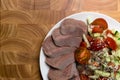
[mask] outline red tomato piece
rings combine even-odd
[[[103,33],[103,28],[99,27],[96,27],[96,26],[92,29],[92,33]]]
[[[95,25],[100,25],[100,27],[104,30],[108,28],[108,25],[105,19],[101,18],[98,18],[96,19],[90,24]]]
[[[96,39],[94,39],[90,41],[90,48],[88,49],[95,51],[101,50],[102,49],[106,47],[106,46],[105,42],[101,40],[98,38]]]
[[[84,74],[80,74],[80,80],[90,80],[88,76]]]
[[[83,64],[87,64],[89,59],[90,59],[91,53],[90,55],[90,51],[86,48],[84,47],[80,47],[80,49],[77,49],[75,52],[75,59],[78,63]]]
[[[87,46],[86,42],[82,41],[80,44],[80,47],[87,47]]]
[[[105,40],[106,43],[110,49],[115,50],[117,49],[117,45],[115,41],[110,37],[107,37]]]

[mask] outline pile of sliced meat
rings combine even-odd
[[[55,29],[52,33],[52,35],[46,38],[43,43],[43,50],[46,56],[46,62],[50,67],[49,73],[48,74],[48,78],[51,80],[80,80],[78,71],[76,67],[74,56],[74,50],[75,52],[76,48],[78,48],[80,43],[82,40],[82,36],[83,34],[87,34],[87,28],[86,24],[82,21],[68,18],[69,19],[65,19],[61,24],[59,28]]]

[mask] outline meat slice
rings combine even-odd
[[[62,30],[60,30],[62,34],[67,35],[80,36],[82,36],[83,33],[87,34],[87,26],[84,22],[80,20],[77,20],[69,18],[67,19],[65,19],[61,24],[60,29]]]
[[[74,55],[74,53],[68,53],[70,54],[66,54],[58,57],[52,58],[46,57],[46,63],[50,66],[57,69],[63,70],[64,69],[70,64],[74,62],[75,62]]]
[[[51,68],[49,71],[48,76],[50,80],[80,80],[79,75],[79,74],[76,68],[76,64],[74,63],[73,63],[69,65],[64,69],[63,70],[59,70]]]
[[[60,33],[60,29],[58,28],[54,30],[52,34],[53,39],[56,45],[59,46],[64,46],[75,47],[79,47],[80,42],[82,41],[82,37],[75,37],[71,35],[63,35]]]
[[[59,47],[55,45],[51,37],[52,36],[50,36],[46,38],[42,45],[43,49],[43,50],[46,56],[47,55],[49,57],[57,57],[61,55],[70,53],[74,53],[74,52],[76,48],[72,47]]]

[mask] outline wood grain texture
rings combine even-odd
[[[118,0],[118,11],[120,11],[120,0]]]
[[[111,10],[114,11],[112,10],[117,10],[118,6],[117,8],[118,2],[117,0],[81,0],[82,6],[81,4],[82,10],[106,10],[106,11]],[[86,4],[87,3],[89,4]]]
[[[42,80],[42,78],[39,67],[39,62],[40,48],[42,44],[42,42],[48,32],[53,26],[55,24],[60,20],[65,17],[72,14],[84,11],[92,11],[102,13],[112,17],[113,18],[120,22],[120,0],[0,0],[0,80]]]

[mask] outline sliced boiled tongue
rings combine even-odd
[[[80,43],[82,40],[82,36],[83,34],[87,34],[87,25],[82,21],[69,18],[67,19],[65,19],[60,25],[60,27],[55,29],[52,33],[52,35],[51,35],[44,40],[43,45],[42,43],[44,53],[46,56],[46,62],[50,68],[48,75],[48,78],[51,80],[80,80],[79,74],[77,69],[76,66],[75,60],[74,57],[74,51],[79,47]]]
[[[77,49],[74,47],[66,47],[62,46],[64,47],[56,46],[53,41],[51,36],[50,36],[48,37],[47,37],[43,43],[43,47],[42,45],[43,49],[43,50],[46,56],[50,57],[54,57],[52,58],[60,56],[64,54],[75,53],[73,52]]]
[[[50,66],[54,68],[62,70],[63,69],[64,69],[70,64],[74,62],[75,62],[74,55],[74,53],[68,53],[70,54],[65,54],[65,55],[53,58],[48,58],[47,56],[46,61],[46,63]]]
[[[60,46],[64,47],[62,46],[66,47],[64,46],[71,47],[79,47],[80,42],[82,41],[82,37],[76,37],[69,34],[68,35],[64,35],[60,33],[60,29],[58,28],[54,30],[52,34],[53,39],[55,44],[58,46]]]
[[[86,34],[87,34],[87,26],[84,22],[80,20],[77,20],[69,18],[67,19],[66,19],[61,23],[60,28],[60,32],[64,35],[70,35],[78,37],[81,37],[83,33]]]
[[[77,64],[73,63],[69,65],[65,68],[66,69],[60,70],[53,69],[51,68],[48,74],[49,79],[52,80],[80,80],[77,69],[76,70],[76,65]]]

